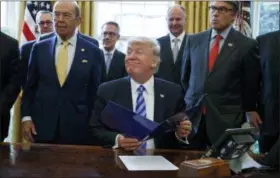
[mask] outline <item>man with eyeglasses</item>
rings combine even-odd
[[[97,89],[101,81],[101,75],[102,59],[101,52],[97,46],[84,39],[77,34],[77,28],[81,22],[81,12],[78,4],[74,1],[57,1],[54,6],[54,20],[56,36],[36,43],[34,45],[31,55],[26,85],[23,93],[21,109],[23,137],[27,140],[33,142],[63,144],[75,144],[80,145],[89,144],[88,121],[91,116],[92,111]]]
[[[114,80],[120,78],[121,78],[127,75],[125,67],[124,58],[125,60],[125,54],[116,49],[116,43],[120,37],[120,29],[119,25],[115,22],[111,21],[108,21],[102,25],[102,31],[101,35],[103,48],[102,49],[105,62],[106,66],[106,81]]]
[[[39,11],[36,16],[36,23],[35,30],[38,34],[38,38],[35,40],[33,40],[22,45],[20,50],[21,58],[21,71],[22,83],[22,87],[24,87],[26,80],[27,73],[29,60],[31,51],[34,44],[36,42],[40,39],[40,36],[46,34],[50,33],[54,31],[53,24],[53,16],[52,12],[48,11]]]
[[[194,132],[190,141],[191,147],[203,149],[216,142],[226,129],[231,128],[238,128],[246,121],[246,117],[253,127],[259,127],[262,122],[256,111],[257,100],[259,85],[260,69],[257,42],[250,38],[233,29],[232,25],[239,11],[239,1],[213,1],[210,7],[211,23],[211,29],[191,36],[190,35],[187,41],[182,64],[182,84],[186,90],[185,99],[187,107],[192,107],[203,94],[207,94],[201,105],[201,109],[194,113],[190,119],[193,124]]]

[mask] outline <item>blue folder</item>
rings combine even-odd
[[[167,132],[175,131],[177,124],[182,121],[182,117],[183,117],[182,113],[189,115],[194,112],[199,108],[199,105],[202,100],[203,97],[199,99],[195,106],[184,111],[171,117],[166,119],[166,120],[159,124],[144,117],[139,115],[128,109],[111,101],[107,102],[106,106],[101,114],[101,120],[107,127],[128,137],[136,138],[139,140],[145,141]]]
[[[142,116],[138,115],[132,111],[121,106],[111,101],[109,101],[103,111],[101,115],[101,121],[109,128],[121,133],[128,137],[136,138],[140,140],[144,140],[160,125]]]

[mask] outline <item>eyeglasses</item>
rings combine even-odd
[[[54,23],[51,21],[40,21],[39,24],[40,26],[44,26],[46,24],[48,26]]]
[[[214,6],[210,6],[209,9],[211,13],[215,13],[213,12],[218,11],[218,13],[224,14],[228,12],[228,11],[232,11],[234,9],[230,9],[223,6],[219,7]]]
[[[59,13],[61,12],[56,12],[54,13],[54,17],[55,21],[57,18],[58,20],[60,16],[65,20],[69,20],[74,18],[72,14],[67,12]]]
[[[113,37],[119,34],[115,33],[116,32],[103,32],[100,34],[104,37],[108,35],[109,37]]]

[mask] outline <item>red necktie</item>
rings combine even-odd
[[[209,72],[211,72],[215,63],[215,61],[219,53],[219,43],[222,37],[222,36],[218,34],[215,38],[216,38],[213,46],[211,49],[209,56],[208,67]],[[204,115],[206,114],[206,110],[205,106],[202,106],[202,114]]]
[[[222,36],[218,34],[215,38],[216,38],[213,46],[211,49],[209,56],[208,67],[209,72],[211,72],[215,63],[215,61],[219,53],[219,43],[222,37]]]

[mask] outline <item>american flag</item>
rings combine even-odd
[[[28,41],[30,41],[36,39],[37,35],[35,32],[36,18],[37,13],[41,10],[43,10],[52,11],[51,2],[49,1],[27,1],[25,10],[23,28],[22,26],[21,42],[22,44]]]

